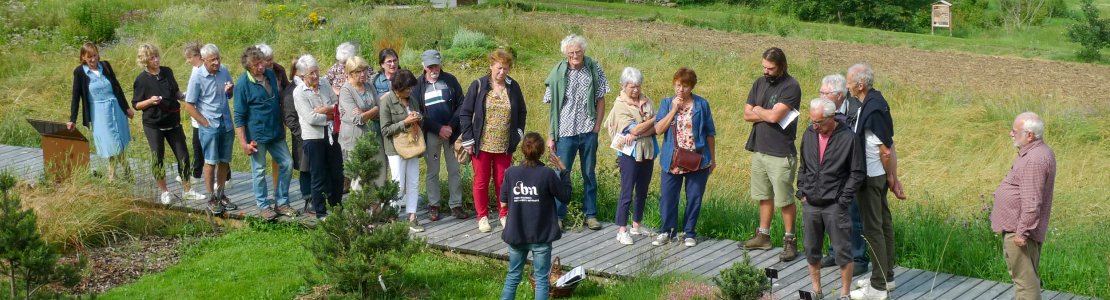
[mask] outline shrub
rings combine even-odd
[[[771,287],[769,279],[765,275],[764,271],[752,266],[749,254],[745,251],[743,261],[735,263],[730,267],[721,271],[719,275],[713,281],[720,291],[720,297],[724,299],[735,300],[748,300],[761,298],[765,292],[769,291]]]
[[[387,298],[395,293],[397,289],[389,289],[385,283],[386,279],[402,273],[407,259],[421,245],[409,239],[407,224],[393,221],[398,212],[387,204],[397,191],[397,185],[391,181],[381,188],[366,178],[376,178],[382,168],[380,162],[373,159],[379,151],[376,134],[369,134],[360,138],[345,165],[345,172],[349,177],[360,179],[361,187],[350,192],[341,206],[329,207],[329,214],[325,221],[318,222],[305,247],[313,256],[316,269],[322,273],[326,282],[334,287],[339,296],[365,299],[370,298]],[[316,282],[313,272],[305,271],[307,281]]]
[[[1068,36],[1074,42],[1078,43],[1083,47],[1078,52],[1077,56],[1082,60],[1087,61],[1096,61],[1101,59],[1100,50],[1110,45],[1110,20],[1099,18],[1099,10],[1093,4],[1091,0],[1083,0],[1082,7],[1083,22],[1068,26]]]
[[[115,31],[121,24],[120,18],[122,17],[124,9],[113,3],[107,4],[92,0],[80,0],[74,6],[72,12],[72,17],[77,23],[78,27],[76,33],[85,37],[90,41],[96,43],[101,43],[110,41],[114,39]]]
[[[68,289],[76,286],[80,280],[79,270],[83,267],[83,261],[76,265],[58,265],[59,254],[54,251],[40,235],[36,226],[36,216],[33,209],[23,209],[18,195],[13,189],[16,183],[16,177],[9,173],[2,173],[0,177],[0,273],[7,277],[10,299],[22,298],[29,299],[38,293],[39,289],[49,284],[60,284]]]

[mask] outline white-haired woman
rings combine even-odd
[[[138,49],[136,63],[144,70],[134,79],[132,105],[137,110],[143,111],[142,124],[153,157],[152,170],[157,186],[161,192],[159,200],[164,204],[170,204],[174,197],[167,189],[164,167],[165,144],[168,144],[178,162],[176,172],[181,179],[185,192],[184,197],[203,200],[206,196],[191,191],[188,170],[191,170],[188,147],[181,123],[179,100],[184,100],[184,95],[179,88],[172,69],[160,65],[160,51],[156,46],[149,44],[141,44]]]
[[[336,61],[327,71],[324,78],[328,80],[334,92],[338,96],[340,93],[340,89],[346,82],[348,76],[345,67],[348,59],[358,56],[359,50],[358,46],[350,42],[345,42],[337,46],[335,55]],[[367,78],[370,78],[373,74],[373,70],[369,68],[365,70]]]
[[[274,72],[278,81],[279,89],[283,91],[290,87],[290,81],[287,75],[286,69],[281,65],[275,62],[274,61],[274,51],[272,47],[264,43],[254,45],[263,53],[264,58],[263,60],[266,68]]]
[[[650,99],[642,94],[643,75],[637,68],[628,67],[623,70],[620,80],[621,91],[606,119],[603,123],[614,141],[622,149],[616,154],[621,180],[621,187],[616,215],[617,241],[625,245],[633,244],[632,235],[650,235],[641,226],[647,191],[652,177],[653,165],[658,146],[655,136],[655,108]],[[627,229],[631,206],[632,231]]]
[[[334,119],[338,117],[334,108],[338,101],[328,82],[320,77],[316,59],[310,55],[303,55],[296,62],[298,84],[293,92],[294,104],[298,114],[304,153],[309,162],[310,174],[312,181],[312,204],[316,217],[321,219],[327,217],[327,207],[341,204],[343,176],[342,155],[337,138],[332,129]]]

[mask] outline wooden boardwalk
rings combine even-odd
[[[592,276],[629,277],[670,272],[688,273],[707,278],[714,277],[723,269],[743,260],[744,251],[739,249],[737,241],[701,239],[696,247],[685,247],[681,242],[660,246],[651,246],[651,236],[634,236],[635,245],[627,246],[615,242],[615,224],[605,223],[600,231],[585,230],[565,232],[562,238],[554,243],[552,256],[560,256],[565,267],[584,266]],[[1013,299],[1012,284],[916,269],[895,267],[895,279],[898,284],[892,295],[891,299]],[[436,222],[429,222],[421,210],[421,222],[427,227],[425,232],[414,235],[425,240],[431,247],[446,250],[507,260],[507,247],[500,237],[500,225],[493,221],[494,231],[489,233],[478,232],[476,219],[457,220],[444,213],[444,218]],[[810,282],[805,260],[801,258],[785,263],[779,261],[778,256],[782,249],[748,251],[752,264],[759,268],[773,267],[779,271],[778,279],[774,280],[774,299],[798,299],[797,290],[810,290]],[[37,148],[0,145],[0,168],[14,171],[27,181],[36,182],[42,173],[42,151]],[[226,193],[241,209],[230,213],[245,215],[256,215],[258,211],[252,194],[250,174],[233,172],[231,184]],[[823,268],[822,273],[822,290],[827,293],[826,299],[836,299],[836,293],[831,292],[839,287],[839,271],[835,268]],[[154,202],[158,193],[149,176],[136,176],[136,192]],[[1043,291],[1043,300],[1092,299],[1087,297],[1053,291]],[[291,180],[290,194],[293,207],[300,209],[304,203],[297,180]],[[205,204],[201,201],[182,201],[173,203],[180,208],[202,210]],[[171,191],[181,191],[171,174],[168,184]],[[136,171],[148,169],[134,160],[131,167]],[[103,164],[101,160],[95,158],[92,165]],[[855,278],[869,278],[870,272]]]

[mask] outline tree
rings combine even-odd
[[[1004,25],[1008,28],[1017,28],[1032,24],[1044,17],[1042,12],[1045,7],[1045,0],[998,0],[999,7],[1002,12]]]
[[[317,269],[322,271],[325,281],[333,285],[340,295],[361,299],[386,298],[394,292],[386,286],[385,280],[402,271],[407,259],[422,244],[411,241],[406,223],[394,222],[399,214],[388,203],[398,191],[397,184],[391,181],[381,188],[368,179],[377,178],[383,163],[374,159],[379,151],[377,134],[369,133],[360,138],[349,155],[344,167],[346,175],[361,181],[361,188],[353,189],[345,198],[342,205],[329,208],[329,213],[325,221],[318,222],[306,245],[307,250],[313,255]],[[304,272],[310,282],[317,282],[310,272]]]
[[[1100,50],[1110,45],[1110,19],[1099,19],[1099,10],[1093,5],[1092,0],[1083,0],[1082,5],[1083,22],[1068,26],[1068,36],[1074,42],[1079,43],[1082,47],[1076,55],[1081,59],[1087,61],[1096,61],[1101,59]]]
[[[44,286],[57,283],[67,288],[75,287],[80,281],[79,271],[84,264],[83,260],[76,265],[58,265],[59,255],[42,238],[36,226],[36,214],[30,209],[23,210],[19,197],[13,190],[17,179],[9,173],[1,173],[0,178],[0,273],[7,277],[9,282],[9,298],[14,299],[20,298],[29,299]]]

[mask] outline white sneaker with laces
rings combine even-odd
[[[172,202],[172,195],[169,191],[165,191],[161,193],[160,200],[162,204],[167,205],[171,204]]]
[[[652,245],[657,246],[659,246],[664,245],[670,242],[670,238],[667,233],[663,233],[659,235],[652,241]]]
[[[631,245],[635,244],[629,232],[618,232],[617,236],[616,238],[619,243],[625,245]]]
[[[887,291],[882,291],[874,289],[870,286],[866,286],[852,291],[850,293],[850,298],[856,300],[884,300],[888,299],[888,295]]]
[[[870,282],[870,278],[869,277],[867,278],[862,278],[855,281],[854,284],[857,288],[869,287],[871,286]],[[896,285],[895,281],[887,281],[886,286],[887,290],[891,290],[895,289]]]
[[[206,200],[207,196],[194,190],[190,189],[190,190],[183,193],[184,198],[188,200]]]
[[[491,231],[492,229],[489,223],[488,217],[483,217],[478,220],[478,228],[480,232],[487,233]]]
[[[685,238],[684,241],[684,245],[687,247],[691,247],[696,246],[697,242],[694,238]]]
[[[499,220],[501,226],[503,229],[506,225],[506,217],[501,217]]]
[[[641,226],[642,227],[632,227],[629,232],[632,235],[652,235],[652,234],[651,230]]]

